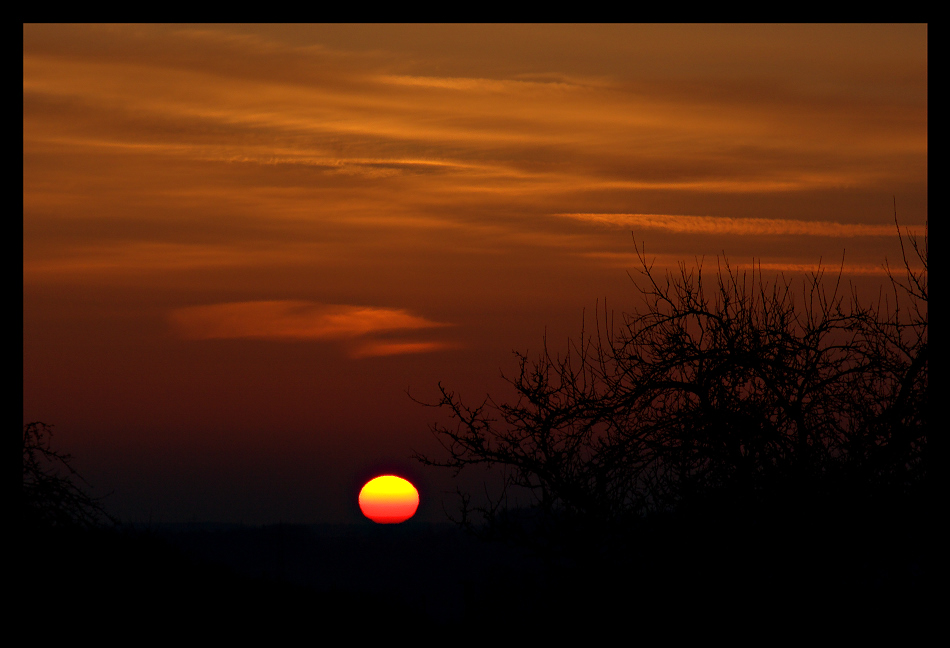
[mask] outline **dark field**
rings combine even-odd
[[[473,539],[452,526],[408,522],[401,525],[168,525],[119,531],[46,532],[27,538],[20,557],[21,620],[42,634],[68,640],[102,638],[116,632],[148,637],[222,639],[298,637],[307,632],[316,639],[342,631],[354,635],[503,637],[513,632],[547,636],[563,631],[606,632],[617,628],[641,637],[802,635],[818,632],[915,635],[925,625],[936,599],[932,598],[935,540],[924,506],[904,503],[874,511],[826,510],[740,518],[726,515],[654,520],[628,539],[629,552],[552,558],[545,562],[519,549]]]

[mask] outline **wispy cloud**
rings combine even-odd
[[[739,271],[753,269],[758,272],[785,272],[798,274],[815,273],[837,274],[839,270],[845,275],[887,276],[888,272],[883,264],[855,263],[836,264],[832,263],[803,263],[790,260],[776,259],[777,260],[746,262],[730,260],[730,268]],[[583,256],[601,261],[607,266],[626,269],[642,267],[640,258],[634,253],[600,252],[583,253]],[[684,264],[683,256],[674,254],[648,254],[647,262],[651,268],[676,268]],[[707,257],[706,262],[714,272],[718,266]],[[697,258],[696,263],[703,262]]]
[[[656,229],[679,233],[737,235],[799,235],[833,237],[856,237],[861,236],[894,237],[896,232],[894,224],[850,224],[827,221],[808,221],[788,219],[716,217],[666,214],[584,213],[563,213],[556,215],[581,221],[627,228]],[[911,234],[923,233],[912,227],[908,229]]]
[[[76,246],[67,249],[51,248],[32,252],[25,258],[23,267],[25,279],[31,281],[81,274],[87,276],[116,276],[133,273],[160,273],[241,267],[259,267],[301,264],[317,254],[330,255],[329,246],[303,242],[292,245],[285,244],[279,248],[265,245],[238,245],[120,241],[108,244]]]
[[[433,351],[451,347],[448,343],[429,341],[399,341],[371,339],[374,334],[413,331],[448,325],[415,315],[404,309],[365,306],[324,304],[300,300],[274,300],[224,303],[180,308],[172,311],[169,317],[173,326],[183,338],[197,340],[220,339],[299,340],[358,340],[349,355],[357,358]]]
[[[350,357],[357,358],[376,357],[416,353],[423,353],[458,348],[457,344],[436,341],[406,342],[371,341],[354,347],[350,352]]]
[[[381,287],[391,304],[414,303],[421,285],[432,313],[449,312],[460,290],[485,296],[481,313],[496,308],[497,291],[482,289],[490,275],[530,279],[524,268],[536,268],[547,286],[563,275],[601,272],[604,261],[629,267],[610,228],[644,230],[659,248],[686,259],[707,249],[712,236],[731,237],[729,253],[797,269],[846,238],[850,260],[882,259],[897,232],[889,222],[889,195],[896,194],[907,222],[921,223],[926,216],[927,114],[926,26],[563,26],[313,26],[302,28],[227,26],[27,25],[23,49],[24,280],[32,290],[71,282],[130,286],[139,281],[190,292],[246,282],[277,282],[283,294],[307,290],[315,276],[344,303],[372,303]],[[276,301],[209,305],[176,311],[171,318],[180,335],[197,339],[334,340],[356,357],[437,350],[435,322],[405,310]],[[535,290],[522,281],[501,281],[501,289]],[[564,304],[584,297],[565,293]]]

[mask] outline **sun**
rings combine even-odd
[[[419,494],[416,488],[408,481],[400,477],[392,475],[383,475],[375,478],[366,483],[361,490],[359,496],[359,505],[364,515],[375,522],[381,524],[393,524],[400,523],[412,517],[415,513],[419,504]]]

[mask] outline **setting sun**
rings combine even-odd
[[[359,503],[361,510],[366,517],[380,524],[392,524],[404,522],[415,514],[419,504],[419,494],[416,488],[408,481],[400,477],[389,475],[383,475],[375,478],[366,483],[361,490],[359,496]]]

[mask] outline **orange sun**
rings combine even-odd
[[[377,523],[384,524],[393,524],[402,522],[413,516],[419,506],[419,495],[417,490],[408,480],[392,475],[383,475],[375,478],[366,483],[361,490],[359,496],[359,503],[361,510],[365,516]]]

